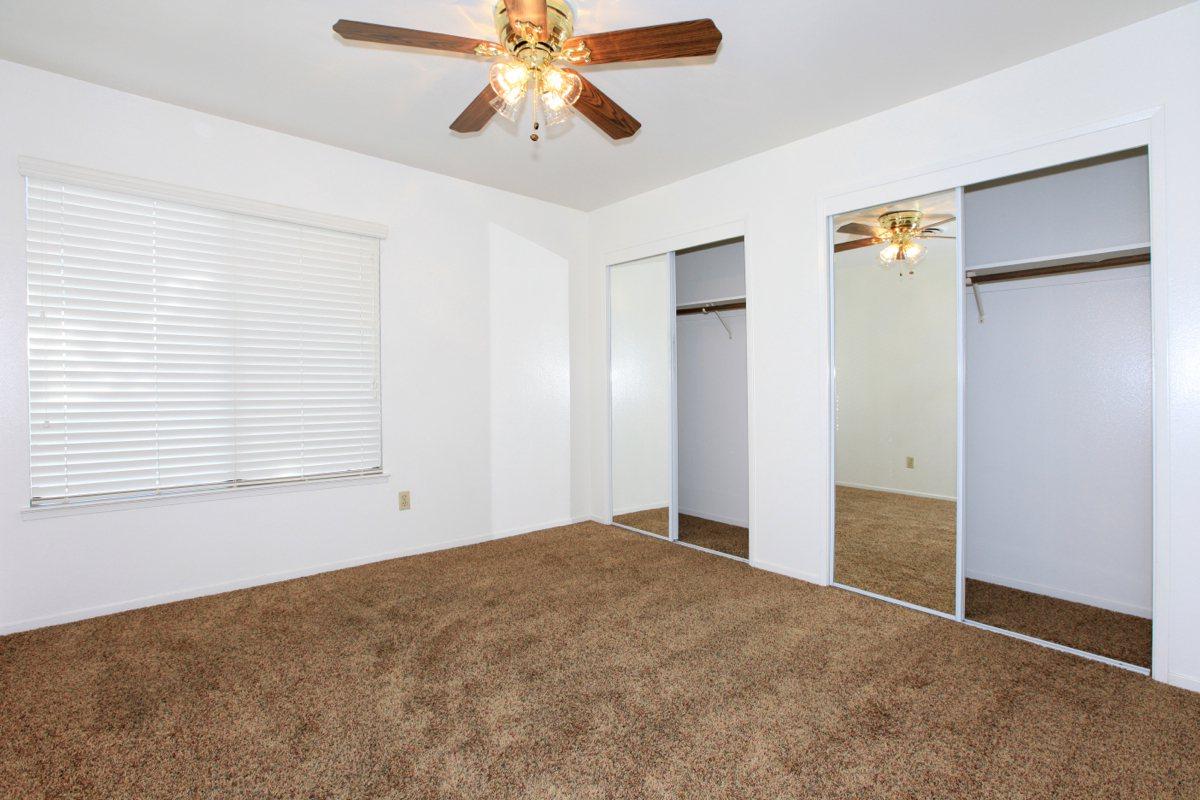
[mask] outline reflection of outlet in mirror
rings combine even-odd
[[[911,469],[915,468],[915,458],[909,455],[906,459],[906,468]]]
[[[411,507],[411,498],[410,491],[407,490],[399,492],[399,510],[409,510]]]

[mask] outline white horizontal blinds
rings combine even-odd
[[[371,237],[29,177],[27,193],[31,471],[33,504],[124,494],[152,494],[208,487],[376,471],[381,467],[379,370],[378,241]]]

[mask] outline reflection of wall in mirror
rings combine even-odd
[[[670,326],[672,318],[668,256],[664,255],[612,267],[610,273],[613,515],[668,506],[670,495],[670,460],[669,438],[670,402]]]
[[[954,500],[957,482],[957,353],[956,348],[957,256],[955,239],[930,239],[926,258],[915,267],[915,274],[900,276],[898,266],[881,267],[876,246],[845,251],[835,255],[836,483],[842,485]],[[945,232],[955,234],[955,226],[949,225]],[[912,457],[914,468],[905,466]]]

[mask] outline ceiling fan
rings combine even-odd
[[[834,253],[880,244],[884,244],[879,253],[880,260],[885,266],[895,263],[910,267],[908,274],[912,274],[911,267],[924,257],[926,249],[920,240],[932,238],[951,239],[955,237],[942,234],[941,226],[953,221],[955,217],[951,215],[943,215],[926,219],[920,210],[899,210],[885,213],[879,216],[874,226],[858,222],[851,222],[838,227],[836,232],[860,235],[864,238],[834,244]]]
[[[565,0],[498,0],[493,13],[499,43],[457,36],[340,19],[332,29],[346,39],[471,54],[496,60],[490,68],[489,83],[449,127],[461,133],[480,131],[496,112],[515,121],[527,94],[532,96],[533,141],[537,141],[540,124],[553,125],[567,120],[573,107],[615,140],[632,136],[642,125],[572,67],[609,63],[710,55],[716,52],[723,36],[710,18],[574,37],[574,12]]]

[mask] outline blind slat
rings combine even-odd
[[[31,475],[33,504],[49,504],[289,480],[369,474],[381,468],[379,357],[378,241],[372,237],[30,177],[26,182]]]

